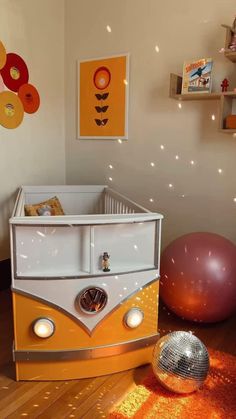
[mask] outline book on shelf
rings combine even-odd
[[[212,84],[212,72],[213,60],[210,58],[203,58],[198,60],[190,62],[184,62],[183,70],[182,89],[182,94],[193,93],[210,93]]]

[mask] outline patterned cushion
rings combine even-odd
[[[31,205],[25,205],[24,210],[25,208],[25,215],[27,216],[31,216],[58,215],[64,215],[64,212],[60,203],[59,199],[55,196],[43,202],[37,204]],[[45,213],[44,209],[48,209],[49,210]]]

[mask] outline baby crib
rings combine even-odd
[[[151,212],[106,186],[94,185],[74,186],[25,186],[20,188],[10,222],[14,329],[13,355],[16,367],[16,380],[56,380],[82,378],[102,375],[127,369],[150,362],[153,347],[158,338],[157,320],[158,316],[158,289],[162,215]],[[25,216],[25,205],[39,203],[54,196],[59,199],[65,215],[51,216]]]

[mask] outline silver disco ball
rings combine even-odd
[[[198,389],[203,383],[207,376],[209,368],[209,357],[208,352],[205,346],[197,337],[190,333],[183,331],[177,331],[168,334],[159,339],[154,349],[152,364],[154,374],[160,383],[169,390],[178,393],[190,393]]]

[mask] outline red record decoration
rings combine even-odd
[[[22,102],[24,109],[25,112],[30,114],[34,113],[38,110],[40,103],[40,97],[38,92],[36,88],[32,85],[28,83],[24,84],[19,88],[18,95]]]
[[[28,82],[29,77],[28,70],[27,66],[22,58],[18,55],[14,53],[8,53],[6,62],[5,66],[1,69],[1,73],[4,83],[7,87],[9,89],[15,92],[19,90],[20,86]]]

